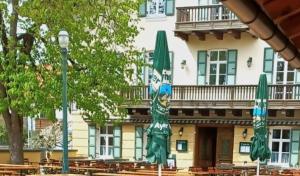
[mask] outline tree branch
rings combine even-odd
[[[17,8],[18,10],[19,0],[12,0],[12,12],[10,26],[10,36],[13,37],[15,43],[13,44],[16,44],[17,38],[17,29],[18,15]],[[12,46],[15,47],[15,45]]]
[[[23,47],[21,48],[21,52],[25,53],[26,55],[30,55],[30,53],[32,49],[34,41],[34,36],[32,34],[28,33],[23,33],[25,34],[22,34],[18,36],[17,35],[17,40],[21,40],[22,38],[23,42]]]

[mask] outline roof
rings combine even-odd
[[[258,36],[260,38],[266,41],[275,51],[279,52],[282,57],[289,62],[292,67],[300,69],[300,4],[300,0],[222,0],[222,3],[237,15],[243,23],[247,24],[251,30],[253,30]]]

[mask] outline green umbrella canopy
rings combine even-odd
[[[147,129],[147,135],[148,137],[146,149],[147,149],[147,157],[148,161],[152,163],[165,164],[167,159],[168,154],[170,153],[169,148],[169,140],[171,133],[171,128],[169,122],[168,122],[170,98],[171,94],[171,78],[170,61],[166,33],[165,31],[158,31],[156,39],[155,51],[154,52],[153,71],[153,75],[151,81],[150,89],[151,99],[151,114],[153,119],[151,124]]]
[[[265,74],[261,74],[260,77],[258,87],[256,91],[256,95],[255,104],[253,111],[253,121],[254,135],[251,139],[251,146],[250,157],[252,161],[256,160],[259,158],[260,162],[270,158],[271,153],[269,147],[268,149],[267,140],[268,133],[267,126],[267,118],[268,112],[267,114],[268,102],[268,91],[267,78]]]

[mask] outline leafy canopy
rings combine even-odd
[[[57,37],[60,30],[64,29],[69,32],[70,40],[68,55],[68,100],[77,104],[78,108],[84,110],[84,116],[102,124],[110,115],[121,117],[126,115],[126,110],[121,108],[125,101],[124,97],[120,96],[120,92],[129,89],[129,80],[133,79],[133,65],[139,65],[137,59],[141,53],[134,48],[132,43],[138,33],[136,13],[139,4],[138,0],[9,0],[0,0],[1,49],[0,82],[1,91],[0,110],[4,111],[8,109],[16,111],[20,116],[34,116],[42,112],[48,114],[53,110],[61,108],[61,91],[62,87],[61,68],[61,55]]]

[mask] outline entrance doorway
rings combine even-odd
[[[205,128],[198,128],[198,152],[198,161],[198,166],[204,168],[215,166],[216,162],[216,152],[217,132],[217,128],[214,128],[209,127]]]
[[[211,167],[215,167],[217,163],[232,163],[233,152],[233,148],[234,128],[232,127],[199,127],[197,130],[196,138],[195,153],[195,158],[194,165],[198,167],[206,168]]]

